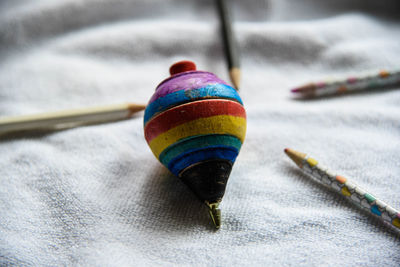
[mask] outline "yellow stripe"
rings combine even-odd
[[[393,225],[399,228],[400,228],[400,219],[399,218],[395,218],[392,222]]]
[[[313,158],[308,158],[307,161],[310,166],[313,167],[318,164],[318,161]]]
[[[227,134],[235,136],[243,142],[245,137],[246,129],[246,119],[242,117],[238,117],[227,115],[219,115],[210,117],[197,119],[178,126],[171,129],[158,136],[151,141],[149,145],[155,156],[158,158],[160,154],[164,149],[173,144],[181,139],[188,137],[197,135],[212,134]]]
[[[351,196],[351,194],[347,187],[345,186],[341,189],[341,193],[345,196]]]

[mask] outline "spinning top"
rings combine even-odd
[[[245,137],[246,127],[246,113],[241,99],[235,89],[220,79],[212,73],[203,71],[196,71],[195,63],[188,61],[181,61],[171,66],[170,71],[171,76],[160,83],[148,104],[144,116],[144,131],[146,140],[157,159],[173,173],[178,177],[208,206],[210,215],[216,227],[220,228],[221,216],[218,206],[223,196],[231,170]]]

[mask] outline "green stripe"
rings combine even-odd
[[[190,150],[212,146],[216,146],[220,145],[225,146],[230,146],[234,147],[239,151],[242,144],[240,140],[236,137],[228,135],[201,135],[192,137],[194,136],[182,140],[174,144],[167,148],[160,154],[159,158],[160,162],[167,166],[172,159],[185,152]]]
[[[364,196],[367,200],[370,204],[371,203],[376,200],[376,198],[368,193],[367,192]]]

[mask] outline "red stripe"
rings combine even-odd
[[[149,142],[160,134],[165,132],[177,126],[196,119],[209,117],[219,115],[229,115],[246,118],[245,110],[240,103],[229,100],[221,99],[209,99],[205,100],[192,102],[175,107],[165,111],[156,116],[147,123],[144,130],[147,142]]]

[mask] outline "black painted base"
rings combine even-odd
[[[179,176],[188,187],[203,201],[208,201],[209,203],[213,203],[220,202],[225,192],[225,190],[230,173],[232,169],[232,165],[229,161],[225,160],[216,159],[198,163],[183,170]]]

